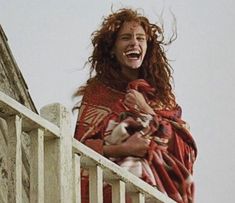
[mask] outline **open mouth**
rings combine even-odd
[[[141,52],[137,50],[131,50],[124,53],[124,54],[127,58],[132,59],[136,59],[136,60],[140,58],[141,56]]]

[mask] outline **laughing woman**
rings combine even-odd
[[[181,118],[181,108],[176,102],[171,85],[171,69],[164,51],[163,33],[160,27],[150,23],[148,19],[136,11],[129,9],[121,9],[105,18],[100,29],[93,33],[92,37],[93,51],[89,59],[91,73],[95,72],[84,86],[80,87],[76,95],[83,96],[79,112],[75,133],[75,138],[99,153],[108,158],[166,194],[177,202],[182,203],[193,203],[194,185],[192,178],[193,166],[196,156],[196,145],[184,122]],[[82,203],[88,202],[88,176],[84,173],[82,179]],[[104,192],[104,202],[111,202],[111,196],[110,187],[105,187]]]

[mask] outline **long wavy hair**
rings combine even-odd
[[[139,79],[144,79],[156,89],[156,97],[158,101],[165,106],[170,107],[175,107],[175,97],[173,93],[171,84],[172,80],[172,69],[169,63],[164,50],[165,45],[162,26],[150,23],[148,19],[136,10],[128,9],[124,8],[114,12],[104,19],[100,29],[92,33],[92,39],[93,51],[87,62],[87,66],[89,63],[90,73],[90,77],[85,85],[79,88],[75,95],[79,96],[83,95],[87,87],[93,82],[99,80],[108,86],[117,90],[124,91],[130,81],[121,73],[121,68],[118,62],[111,52],[116,40],[118,33],[124,22],[134,21],[140,24],[143,28],[147,37],[147,51],[140,69]],[[172,41],[173,37],[168,43]]]

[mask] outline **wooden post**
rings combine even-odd
[[[45,140],[45,154],[44,158],[45,162],[44,161],[45,169],[45,201],[48,202],[67,203],[72,202],[72,156],[72,134],[70,126],[70,117],[69,113],[66,108],[59,104],[52,104],[46,106],[41,109],[41,116],[53,123],[59,127],[61,136],[59,139],[55,139]]]
[[[1,173],[0,178],[0,202],[3,203],[7,203],[8,201],[7,197],[8,195],[8,180],[9,174],[8,176],[9,171],[7,166],[8,162],[7,153],[8,148],[7,147],[8,127],[6,121],[2,118],[0,116],[0,141],[1,145],[0,150],[0,169]]]
[[[43,203],[44,201],[44,131],[41,129],[36,129],[30,132],[31,145],[30,148],[30,202],[35,203]]]
[[[74,153],[73,156],[73,176],[74,180],[73,197],[74,198],[73,201],[75,203],[81,203],[81,176],[80,159],[80,155]]]
[[[91,167],[89,169],[89,189],[90,195],[89,193],[90,202],[95,203],[103,203],[103,170],[99,165],[95,165],[97,166]]]
[[[22,119],[17,115],[7,118],[8,130],[8,154],[7,152],[8,158],[8,166],[9,170],[8,185],[8,202],[17,203],[22,203],[22,152],[21,143],[22,123]]]
[[[136,193],[131,194],[132,202],[139,203],[144,203],[145,202],[145,198],[144,194],[140,192],[136,192]]]
[[[118,179],[120,180],[116,180],[112,182],[112,202],[115,203],[125,203],[125,184],[122,180]]]

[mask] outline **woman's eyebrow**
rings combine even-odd
[[[138,33],[135,35],[139,36],[146,37],[146,34],[142,33]]]
[[[134,34],[130,33],[123,33],[118,36],[132,36]],[[142,33],[138,33],[135,35],[140,36],[146,36],[146,34]]]

